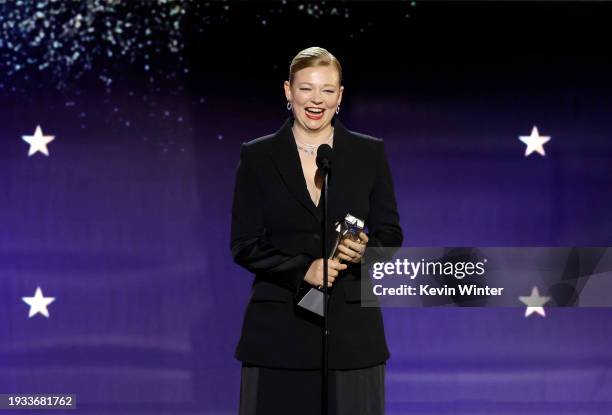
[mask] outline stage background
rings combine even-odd
[[[104,414],[237,414],[240,365],[233,357],[253,276],[233,263],[229,249],[231,197],[241,143],[277,130],[288,115],[282,88],[292,56],[312,44],[328,48],[343,63],[345,92],[339,119],[350,129],[383,138],[393,176],[406,246],[612,246],[612,207],[611,66],[608,60],[610,3],[327,2],[323,3],[275,2],[162,2],[113,4],[96,0],[89,3],[0,3],[2,65],[0,83],[0,393],[77,393],[79,413]],[[612,414],[612,313],[611,309],[548,308],[546,317],[528,317],[518,303],[516,308],[384,309],[385,327],[391,355],[387,371],[387,414]],[[551,138],[544,157],[535,153],[526,158],[519,136],[528,135],[534,126]],[[30,318],[22,297],[32,297],[37,287],[56,300],[48,306],[49,319],[40,314]],[[56,139],[48,144],[49,157],[38,152],[30,157],[22,135],[32,135],[37,126]],[[92,16],[90,33],[84,24],[68,23],[75,31],[63,36],[65,23],[78,14]],[[17,24],[31,18],[37,28]],[[59,47],[48,40],[55,29]],[[36,44],[39,28],[46,34]]]

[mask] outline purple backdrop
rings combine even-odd
[[[76,393],[79,413],[193,413],[228,414],[237,412],[240,364],[232,358],[253,277],[233,263],[228,249],[231,199],[241,142],[275,131],[286,118],[282,88],[288,61],[300,48],[317,43],[336,53],[345,66],[345,97],[339,118],[350,129],[383,138],[393,175],[406,246],[610,246],[612,242],[612,147],[609,114],[612,108],[610,66],[601,59],[599,29],[608,5],[471,5],[391,3],[328,3],[318,18],[296,4],[262,3],[255,5],[224,3],[186,7],[182,50],[177,54],[160,52],[152,69],[120,62],[106,68],[115,80],[100,84],[96,65],[77,80],[68,75],[68,88],[56,89],[55,77],[35,67],[10,75],[6,63],[0,88],[0,393]],[[550,308],[545,318],[524,315],[524,308],[383,309],[391,356],[386,375],[388,414],[612,414],[612,311],[608,309]],[[546,155],[524,156],[525,146],[517,137],[529,134],[534,125],[552,140],[545,145]],[[23,135],[32,135],[37,125],[56,138],[48,144],[49,157],[39,152],[30,156]],[[22,297],[32,297],[37,287],[56,301],[48,305],[49,318],[39,314],[30,318]],[[519,22],[524,28],[541,24],[542,36],[510,32]],[[590,23],[588,31],[563,35],[568,22]],[[295,33],[272,48],[256,49],[291,30]],[[488,37],[496,41],[493,49],[474,41]],[[362,57],[379,50],[383,63]],[[3,44],[5,62],[15,51]],[[307,31],[314,26],[321,30],[315,37]],[[332,37],[338,27],[351,29]],[[5,14],[16,5],[2,5]]]

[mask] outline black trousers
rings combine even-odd
[[[252,366],[243,363],[241,373],[240,408],[239,415],[321,415],[321,370],[281,369]],[[384,382],[386,365],[384,363],[370,368],[346,370],[329,370],[329,411],[329,415],[384,415],[385,407],[385,395]]]

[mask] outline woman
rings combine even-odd
[[[317,147],[327,143],[333,148],[334,158],[328,182],[328,247],[333,246],[336,235],[332,225],[349,213],[364,220],[369,234],[361,232],[358,241],[343,239],[336,257],[328,261],[329,312],[329,414],[384,414],[384,379],[385,361],[389,358],[380,308],[361,307],[360,264],[365,247],[399,247],[403,239],[393,188],[382,140],[347,130],[334,116],[339,112],[343,91],[341,66],[337,59],[325,49],[313,47],[299,52],[291,62],[288,80],[284,84],[287,107],[292,113],[278,132],[243,143],[237,175],[232,212],[231,249],[235,262],[255,274],[250,301],[246,309],[241,337],[234,356],[242,362],[240,414],[293,414],[317,415],[321,407],[321,318],[295,305],[299,291],[323,285],[323,263],[319,233],[321,214],[319,201],[322,181],[316,165]]]

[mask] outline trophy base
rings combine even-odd
[[[297,305],[305,309],[322,317],[324,316],[324,292],[316,288],[310,288],[306,294],[297,302]],[[329,299],[329,293],[328,296]]]

